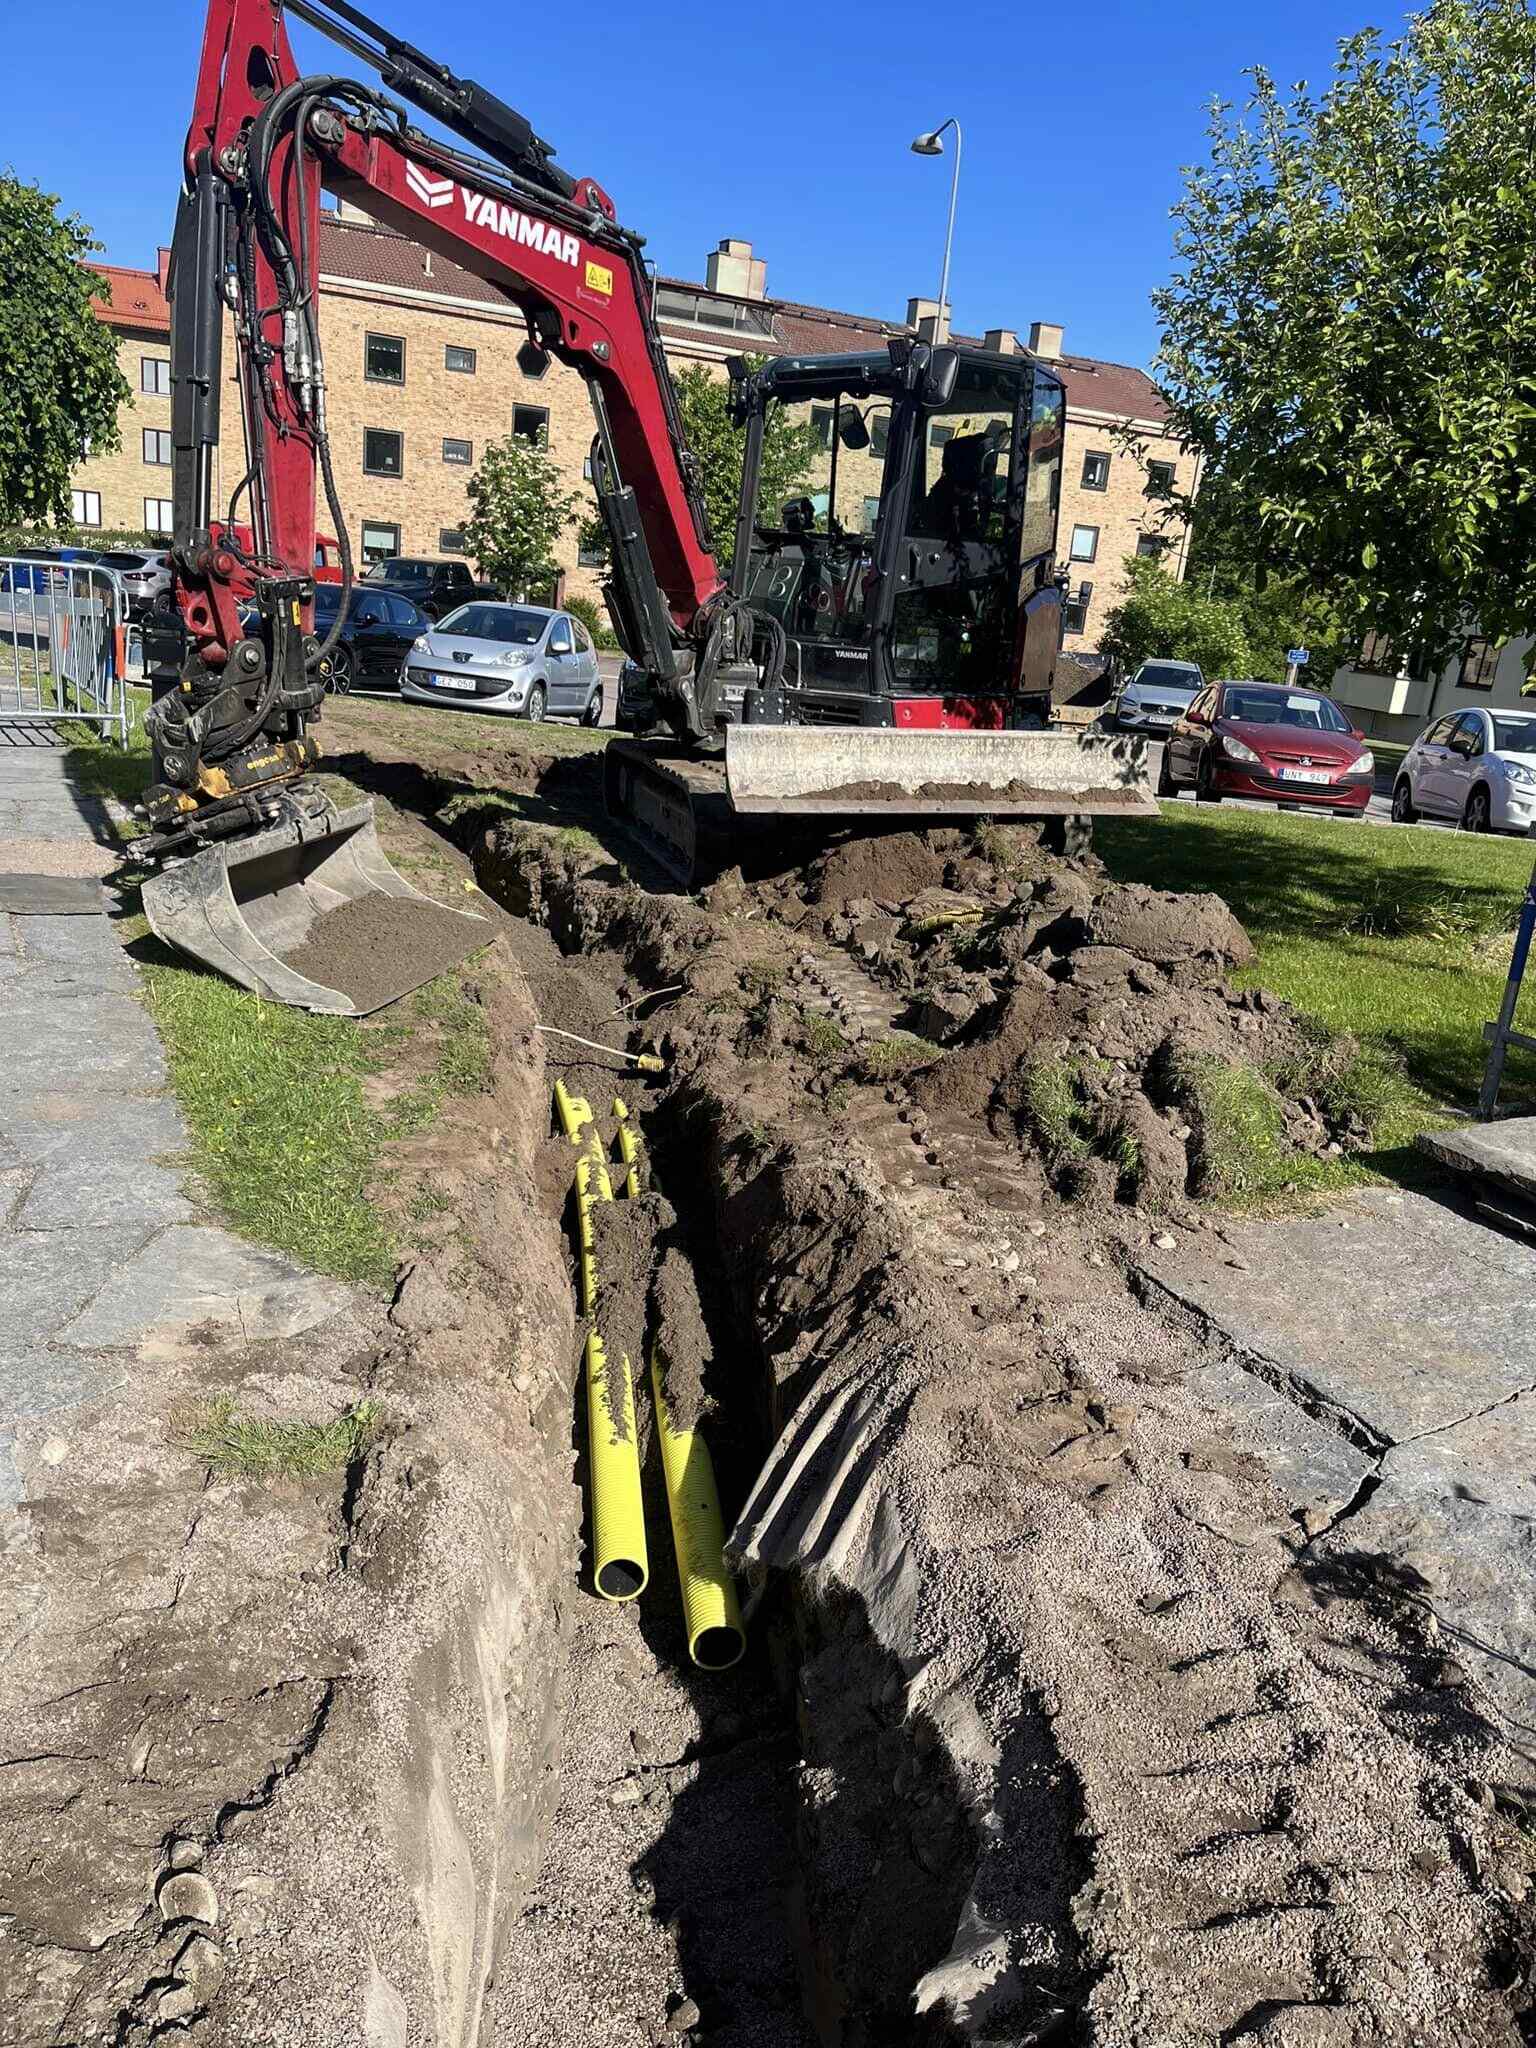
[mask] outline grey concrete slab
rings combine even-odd
[[[0,1266],[0,1328],[9,1344],[45,1348],[64,1325],[75,1319],[124,1262],[130,1262],[148,1233],[129,1224],[8,1233]]]
[[[1381,1438],[1398,1443],[1478,1412],[1536,1383],[1536,1254],[1445,1205],[1419,1194],[1383,1189],[1365,1191],[1346,1205],[1284,1222],[1258,1221],[1226,1225],[1229,1247],[1208,1236],[1176,1253],[1148,1255],[1144,1267],[1158,1283],[1258,1357],[1362,1421]]]
[[[44,961],[77,970],[85,962],[115,962],[127,966],[130,985],[135,985],[131,962],[126,962],[120,942],[103,906],[96,918],[83,919],[72,916],[29,915],[14,921],[20,955],[30,961]]]
[[[59,1342],[81,1348],[108,1349],[140,1344],[150,1337],[174,1337],[196,1327],[213,1327],[247,1340],[291,1337],[341,1311],[350,1297],[341,1284],[301,1271],[278,1255],[251,1248],[221,1229],[180,1223],[163,1230],[122,1264],[91,1302],[60,1333]]]
[[[20,874],[0,873],[0,906],[15,915],[57,914],[100,917],[106,914],[101,884],[95,878],[44,874]]]
[[[182,1193],[174,1158],[185,1149],[185,1132],[179,1113],[171,1100],[145,1097],[103,1098],[59,1090],[21,1104],[0,1097],[0,1133],[8,1156],[23,1161],[31,1182],[12,1220],[15,1228],[31,1231],[131,1221],[137,1227],[191,1219],[195,1211]]]
[[[1294,1400],[1231,1358],[1209,1360],[1187,1382],[1215,1408],[1235,1421],[1250,1448],[1262,1456],[1278,1488],[1309,1535],[1326,1526],[1358,1496],[1362,1482],[1376,1470],[1377,1456],[1351,1442],[1336,1428],[1307,1414]]]
[[[1536,1394],[1528,1392],[1460,1423],[1392,1448],[1383,1461],[1383,1471],[1401,1490],[1440,1494],[1510,1515],[1523,1516],[1536,1528]],[[1536,1363],[1533,1359],[1532,1376],[1536,1381]]]
[[[1419,1134],[1416,1146],[1456,1175],[1489,1180],[1531,1200],[1536,1200],[1536,1117],[1525,1117]]]
[[[67,997],[58,990],[35,992],[31,978],[23,975],[8,983],[6,994],[4,1056],[0,1063],[0,1095],[114,1083],[126,1090],[145,1092],[164,1085],[164,1057],[143,1010],[127,995],[81,992]]]

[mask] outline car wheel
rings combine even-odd
[[[1399,777],[1394,789],[1391,808],[1391,815],[1394,822],[1403,826],[1418,821],[1419,813],[1413,802],[1411,785],[1407,776]]]
[[[331,675],[330,688],[336,694],[351,694],[355,681],[355,664],[352,652],[345,644],[340,643],[330,651]]]
[[[1173,780],[1170,768],[1170,748],[1165,741],[1161,752],[1156,790],[1157,797],[1170,798],[1177,794],[1177,786]]]
[[[542,722],[545,716],[546,700],[546,692],[543,684],[534,684],[530,689],[526,703],[524,715],[528,722]]]
[[[581,724],[589,729],[599,727],[601,723],[603,704],[602,690],[599,688],[593,692],[583,713]]]
[[[1196,777],[1196,797],[1199,802],[1213,803],[1222,801],[1222,793],[1215,788],[1209,751],[1202,753]]]
[[[1476,785],[1469,794],[1463,820],[1464,829],[1473,833],[1485,833],[1491,831],[1491,816],[1489,794],[1486,785]]]

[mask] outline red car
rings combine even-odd
[[[1161,797],[1193,785],[1198,799],[1212,802],[1228,796],[1321,807],[1358,817],[1365,811],[1374,787],[1374,756],[1333,700],[1321,692],[1256,681],[1224,681],[1209,685],[1193,700],[1165,743],[1158,786]]]

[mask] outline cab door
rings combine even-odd
[[[1166,740],[1170,778],[1181,784],[1194,783],[1200,756],[1209,735],[1209,721],[1214,716],[1217,697],[1217,689],[1208,687],[1195,697]]]
[[[549,630],[546,645],[549,711],[567,714],[580,711],[585,706],[586,696],[570,618],[563,614],[556,617]]]
[[[1484,747],[1484,735],[1481,715],[1474,711],[1464,711],[1456,721],[1435,771],[1436,808],[1460,818],[1480,768]]]

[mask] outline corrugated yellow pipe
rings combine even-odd
[[[580,1144],[582,1129],[593,1122],[591,1107],[584,1097],[570,1095],[562,1080],[556,1080],[554,1092],[557,1114],[566,1137],[574,1145]]]
[[[628,1105],[620,1098],[614,1097],[613,1107],[618,1127],[618,1145],[625,1171],[623,1183],[625,1196],[632,1199],[640,1194],[640,1186],[637,1166],[638,1156],[638,1142],[629,1120]]]
[[[586,1339],[585,1366],[587,1379],[595,1586],[601,1596],[617,1602],[635,1599],[648,1581],[648,1556],[638,1452],[633,1382],[627,1357],[611,1365],[600,1335],[593,1328]]]
[[[666,1405],[657,1357],[652,1351],[651,1374],[671,1524],[692,1662],[703,1669],[723,1670],[737,1663],[744,1653],[745,1637],[735,1587],[723,1559],[724,1528],[710,1455],[700,1432],[675,1427]]]

